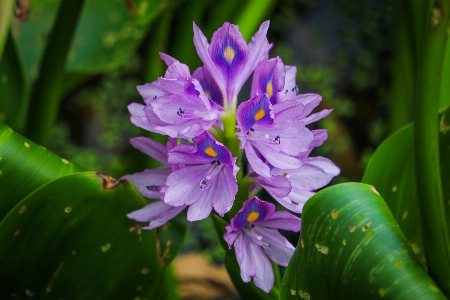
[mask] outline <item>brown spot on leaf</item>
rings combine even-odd
[[[22,22],[24,22],[28,20],[30,9],[30,5],[29,0],[16,0],[15,8],[14,9],[14,16]]]
[[[102,179],[103,189],[107,190],[111,189],[115,189],[118,185],[126,183],[127,185],[129,182],[129,181],[125,179],[119,181],[105,174],[97,172],[96,175]]]

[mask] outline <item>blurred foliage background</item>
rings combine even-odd
[[[407,74],[412,68],[411,58],[414,54],[411,38],[405,31],[413,22],[405,18],[401,8],[401,2],[365,0],[245,0],[117,0],[101,1],[32,0],[2,2],[15,2],[16,17],[11,24],[11,34],[3,30],[4,51],[0,61],[0,120],[20,133],[86,169],[108,174],[115,178],[154,166],[154,162],[128,144],[130,138],[142,135],[155,137],[131,124],[126,106],[133,102],[143,102],[136,90],[136,85],[151,82],[164,75],[165,67],[157,53],[164,52],[187,64],[192,71],[201,64],[193,44],[192,21],[196,23],[209,39],[214,31],[226,21],[237,24],[248,41],[264,19],[271,19],[268,37],[273,46],[270,57],[280,56],[285,64],[297,66],[297,83],[301,93],[318,93],[324,98],[319,108],[334,108],[332,115],[313,126],[329,130],[329,140],[313,154],[329,157],[342,169],[341,175],[333,182],[360,181],[366,165],[376,147],[389,133],[412,120],[412,83],[405,84],[413,75],[397,76],[394,82],[394,74]],[[202,252],[212,261],[219,263],[223,260],[224,252],[219,243],[210,219],[188,225],[190,226],[182,252]],[[247,100],[249,89],[248,83],[239,94],[240,100]],[[77,24],[72,31],[66,31],[72,24]],[[405,97],[410,92],[411,98]]]

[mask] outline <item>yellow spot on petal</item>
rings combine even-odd
[[[254,119],[257,121],[261,119],[265,116],[265,112],[263,108],[262,108],[254,115]]]
[[[27,149],[28,148],[30,147],[29,143],[25,142],[24,141],[24,145]]]
[[[254,211],[253,211],[248,215],[247,220],[248,222],[252,222],[256,221],[259,217],[259,213]]]
[[[272,97],[273,93],[273,85],[271,81],[270,80],[267,84],[266,88],[266,92],[269,97]]]
[[[208,91],[204,91],[205,95],[210,99],[212,99],[211,93]]]
[[[212,157],[216,157],[218,155],[217,152],[211,147],[209,146],[203,151],[207,154]]]
[[[231,63],[235,56],[235,52],[233,48],[229,46],[228,45],[224,52],[224,56],[228,63]]]

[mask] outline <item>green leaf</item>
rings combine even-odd
[[[127,218],[126,214],[145,205],[145,200],[129,181],[116,181],[107,176],[91,172],[86,172],[66,176],[50,182],[20,202],[0,224],[0,259],[2,266],[0,273],[0,298],[21,298],[33,296],[38,299],[131,299],[139,298],[158,299],[163,293],[164,266],[158,260],[156,235],[154,231],[142,231],[137,228],[135,222]]]
[[[59,177],[73,173],[82,171],[84,170],[65,159],[54,154],[43,147],[36,144],[14,132],[0,121],[0,220],[20,201],[29,194],[44,184]]]
[[[26,102],[26,98],[28,91],[26,85],[21,62],[19,60],[18,54],[15,43],[11,35],[9,33],[4,50],[3,55],[0,55],[0,121],[3,121],[16,130],[22,130],[24,123],[24,119],[27,107]]]
[[[387,206],[374,187],[358,183],[345,183],[326,188],[309,199],[305,205],[302,214],[302,230],[298,246],[283,278],[281,299],[379,299],[384,297],[390,299],[446,299],[435,283],[418,262]]]
[[[123,0],[111,0],[107,1],[97,0],[87,0],[77,27],[66,67],[68,72],[78,72],[89,73],[102,72],[113,69],[128,62],[138,46],[145,36],[149,23],[165,8],[167,4],[165,0],[153,1],[148,0],[134,1],[129,2],[136,2],[134,6],[128,11]]]
[[[383,198],[390,209],[401,229],[415,253],[424,266],[426,265],[426,260],[423,246],[421,230],[416,181],[416,175],[414,167],[413,154],[413,136],[412,125],[410,124],[398,130],[386,139],[377,149],[370,161],[365,171],[362,182],[373,185]]]

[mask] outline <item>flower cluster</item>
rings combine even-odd
[[[169,136],[168,143],[164,145],[145,137],[140,137],[130,140],[133,146],[166,166],[124,176],[135,184],[144,197],[158,200],[126,216],[139,222],[150,222],[144,229],[152,229],[162,225],[187,208],[187,219],[194,222],[209,216],[213,210],[222,217],[235,205],[243,208],[233,217],[224,217],[230,221],[224,237],[230,248],[234,246],[243,281],[248,282],[253,278],[255,285],[269,293],[275,279],[269,259],[282,266],[286,266],[295,249],[277,230],[281,229],[299,232],[301,219],[286,211],[275,211],[275,205],[261,200],[254,196],[259,190],[264,189],[284,207],[299,214],[305,202],[318,189],[329,183],[341,171],[331,161],[323,157],[310,157],[312,149],[322,144],[327,138],[327,130],[310,130],[305,126],[328,115],[332,110],[325,110],[311,114],[322,98],[315,94],[300,94],[295,83],[296,67],[285,66],[279,57],[269,58],[270,46],[266,36],[269,24],[266,20],[247,45],[236,25],[226,23],[213,34],[210,44],[199,28],[194,23],[194,44],[204,65],[191,74],[188,66],[165,54],[159,55],[168,67],[165,75],[154,82],[137,87],[146,105],[133,103],[128,106],[132,123],[144,129]],[[237,105],[237,94],[252,73],[251,93],[247,100]],[[244,199],[237,198],[238,186],[244,180],[251,183]],[[249,167],[242,168],[241,157],[245,153]]]

